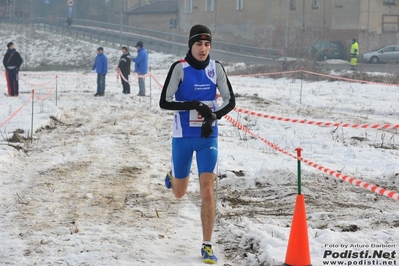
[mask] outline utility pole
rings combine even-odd
[[[302,13],[302,30],[301,43],[301,47],[305,47],[304,45],[304,41],[306,37],[305,34],[305,0],[303,0]],[[301,53],[303,52],[305,51],[301,51]]]
[[[287,2],[286,11],[286,22],[285,29],[286,27],[285,32],[286,30],[285,35],[285,50],[284,63],[286,63],[287,59],[288,40],[288,25],[289,19],[288,21],[289,17],[288,19],[289,12],[290,2],[289,0],[285,1]]]
[[[30,0],[30,13],[27,19],[29,19],[30,23],[34,24],[33,23],[33,19],[34,17],[33,12],[34,14],[33,9],[34,11],[33,6],[33,0]]]
[[[12,10],[11,12],[12,1],[10,0],[9,3],[9,21],[11,24]]]
[[[214,16],[215,30],[216,32],[217,22],[217,0],[214,0]]]
[[[170,27],[172,30],[172,53],[174,56],[175,52],[174,54],[175,46],[175,29],[177,25],[177,19],[172,18],[171,20],[170,18]]]
[[[367,50],[371,49],[369,47],[369,40],[370,24],[370,0],[368,0],[368,10],[367,14],[368,12],[367,23]]]
[[[323,14],[324,12],[323,17],[323,41],[327,40],[326,39],[326,33],[325,35],[326,29],[326,9],[325,11],[326,7],[326,1],[324,0],[323,7]]]
[[[123,0],[120,0],[120,45],[122,48],[122,21],[123,23],[122,19],[123,5]]]
[[[303,0],[303,4],[302,17],[302,31],[305,32],[305,0]]]

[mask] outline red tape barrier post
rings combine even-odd
[[[298,194],[296,200],[292,222],[288,243],[285,262],[282,266],[311,266],[310,252],[307,226],[306,211],[304,195],[301,192],[301,168],[300,170],[301,163],[300,159],[302,148],[296,148],[297,155],[298,173]]]
[[[34,88],[32,91],[32,109],[31,124],[31,145],[33,142],[33,127],[34,111],[34,103],[35,99],[34,94]]]
[[[150,107],[151,109],[152,97],[152,87],[151,83],[152,77],[151,66],[149,66],[149,70],[150,78],[149,83],[150,81]]]
[[[55,96],[56,100],[56,106],[58,106],[58,75],[56,75],[56,98]]]
[[[302,105],[302,98],[303,92],[302,94],[303,90],[303,72],[304,74],[303,70],[304,68],[302,65],[301,70],[301,80],[300,95],[300,105]]]
[[[301,193],[301,161],[298,159],[297,159],[297,163],[298,177],[298,195],[302,194]],[[297,158],[298,158],[302,157],[301,156],[301,154],[302,148],[298,148],[294,149],[297,151]]]

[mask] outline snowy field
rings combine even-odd
[[[4,96],[6,85],[4,74],[0,74],[0,124],[25,103],[25,107],[0,129],[0,265],[203,265],[200,257],[201,233],[199,188],[196,166],[194,160],[188,194],[179,201],[162,185],[165,174],[170,168],[172,112],[159,110],[158,104],[161,88],[154,80],[147,79],[147,97],[137,97],[138,85],[136,78],[131,78],[132,95],[124,96],[115,71],[120,51],[101,43],[110,59],[105,97],[92,97],[96,90],[96,75],[89,72],[96,49],[99,45],[33,30],[29,33],[42,36],[29,42],[39,42],[48,48],[47,60],[55,65],[67,63],[59,60],[54,39],[61,44],[70,43],[71,52],[62,52],[68,62],[76,62],[78,71],[20,72],[20,95],[17,99]],[[303,148],[302,157],[330,169],[393,191],[398,191],[399,161],[399,141],[396,129],[382,129],[319,126],[279,121],[232,112],[231,117],[237,120],[255,135],[270,142],[271,146],[234,126],[226,119],[220,120],[217,215],[213,244],[220,265],[231,266],[279,265],[284,264],[297,191],[297,160],[277,150],[274,145],[294,155],[297,147]],[[311,265],[398,265],[399,214],[398,201],[350,184],[302,163],[302,192],[305,196]],[[290,77],[275,79],[263,76],[231,76],[230,80],[237,97],[237,108],[294,119],[355,124],[398,124],[398,87],[335,81],[309,82]],[[155,78],[163,83],[170,65],[176,57],[150,52],[150,62]],[[56,89],[47,100],[35,100],[33,112],[34,140],[21,143],[8,141],[17,129],[23,138],[30,136],[32,115],[31,92],[33,88],[38,96],[45,97],[56,85]],[[3,40],[14,41],[23,58],[25,49],[20,48],[29,31],[20,30],[17,34],[2,29]],[[26,48],[31,63],[42,60],[43,50]],[[225,63],[227,72],[246,66]],[[87,62],[77,65],[83,57]],[[5,44],[0,51],[4,55]]]

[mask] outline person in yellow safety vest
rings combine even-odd
[[[350,60],[351,70],[356,70],[358,57],[359,53],[358,43],[357,42],[355,38],[354,37],[350,52],[351,58]]]

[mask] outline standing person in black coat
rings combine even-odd
[[[69,15],[66,20],[67,26],[67,30],[70,34],[71,33],[71,29],[72,21],[73,21],[71,15]]]
[[[5,73],[7,81],[8,87],[8,95],[11,96],[16,97],[20,94],[19,93],[18,74],[21,64],[22,66],[23,60],[18,52],[16,51],[15,46],[13,42],[9,42],[7,45],[8,49],[3,59],[3,64],[6,70]]]
[[[131,67],[131,61],[129,57],[130,55],[129,51],[127,47],[123,46],[122,48],[122,52],[123,54],[120,58],[119,64],[117,70],[118,68],[121,72],[121,75],[124,77],[121,77],[121,81],[123,86],[123,93],[126,94],[130,94],[130,85],[128,81]],[[124,80],[125,78],[126,80],[126,81]]]

